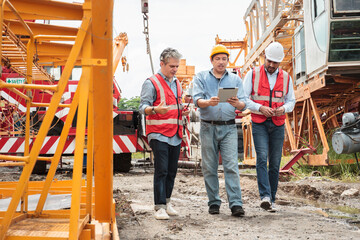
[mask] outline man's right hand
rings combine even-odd
[[[259,110],[259,111],[265,115],[266,117],[270,117],[274,116],[275,112],[274,109],[270,108],[271,107],[261,106]]]
[[[197,105],[201,108],[203,108],[211,106],[215,106],[219,104],[219,97],[215,96],[217,97],[211,97],[211,98],[206,100],[204,99],[198,99],[197,101]]]
[[[211,106],[215,106],[219,104],[219,97],[215,96],[217,97],[212,97],[208,100],[206,101],[208,101],[208,105]]]
[[[170,109],[170,107],[168,106],[164,106],[165,103],[162,101],[159,105],[154,108],[156,113],[161,114],[166,114]]]

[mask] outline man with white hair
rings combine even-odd
[[[289,74],[278,67],[284,58],[284,50],[282,45],[277,42],[272,42],[265,50],[265,64],[259,67],[255,67],[245,75],[244,85],[244,89],[247,100],[246,104],[247,108],[251,110],[252,128],[252,132],[256,154],[256,168],[259,193],[261,200],[260,207],[268,211],[273,212],[277,210],[275,206],[276,194],[278,185],[279,171],[282,154],[282,150],[284,139],[284,135],[285,113],[292,112],[295,104],[295,99],[292,80]],[[269,168],[266,166],[269,160]]]
[[[174,216],[178,215],[177,211],[173,208],[170,202],[176,176],[183,132],[182,117],[188,115],[190,111],[182,106],[182,87],[175,75],[179,69],[181,54],[175,49],[171,48],[167,48],[160,54],[160,69],[158,73],[144,81],[141,92],[141,102],[139,108],[140,112],[146,115],[146,134],[154,155],[154,190],[155,218],[158,220],[167,220],[170,216]]]

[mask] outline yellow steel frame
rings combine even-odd
[[[94,132],[94,154],[95,196],[95,217],[101,222],[113,222],[112,208],[113,204],[113,200],[112,195],[113,191],[112,178],[113,169],[112,160],[113,155],[112,140],[112,130],[113,126],[112,111],[112,77],[112,55],[107,53],[112,51],[112,11],[108,11],[113,8],[113,1],[109,0],[102,1],[93,1],[92,10],[93,8],[93,22],[105,24],[92,24],[93,41],[92,50],[93,58],[107,59],[108,66],[102,67],[93,67],[93,76],[94,82],[93,86]],[[97,46],[102,46],[101,48]]]
[[[9,239],[93,239],[96,233],[94,220],[102,224],[101,230],[107,228],[107,232],[101,233],[104,238],[110,237],[110,232],[117,233],[112,195],[112,69],[112,16],[113,0],[86,0],[82,5],[43,0],[34,1],[22,0],[1,0],[1,29],[5,21],[15,25],[16,32],[29,36],[26,46],[26,84],[11,84],[0,81],[0,87],[9,88],[25,100],[27,105],[25,135],[25,149],[24,156],[0,156],[0,159],[19,161],[12,164],[23,164],[24,166],[18,182],[10,185],[0,184],[0,192],[2,197],[11,195],[11,201],[6,212],[0,212],[0,240]],[[66,58],[66,63],[60,79],[57,85],[37,85],[33,83],[34,52],[37,43],[52,44],[52,40],[74,40],[75,42]],[[23,220],[39,218],[63,218],[68,219],[69,230],[66,237],[24,236],[7,235],[8,230]],[[72,181],[65,184],[65,188],[58,187],[52,191],[53,180],[76,110],[78,115],[77,122],[73,177]],[[69,112],[62,131],[56,151],[53,157],[39,157],[40,150],[58,107],[69,107]],[[51,162],[46,179],[36,191],[41,193],[35,212],[29,212],[27,208],[27,195],[34,192],[33,184],[29,179],[35,164],[38,160]],[[61,34],[61,28],[57,27],[53,30],[41,31],[47,27],[36,24],[28,24],[22,19],[35,19],[39,17],[43,19],[81,19],[82,23],[75,37],[71,36],[74,31],[67,29],[65,34]],[[43,211],[47,195],[51,192],[57,194],[68,192],[71,183],[71,211]],[[80,62],[82,66],[82,75],[74,97],[70,105],[60,103],[73,67]],[[31,149],[29,145],[30,135],[30,106],[44,106],[48,107],[41,126]],[[49,90],[54,92],[50,104],[32,103],[31,89]],[[87,148],[87,166],[86,187],[82,178],[84,148]],[[87,144],[85,144],[86,122],[88,118],[88,127]],[[27,94],[20,93],[19,88],[27,89]],[[95,174],[95,195],[93,185],[93,169]],[[21,212],[15,211],[21,201]],[[3,48],[1,39],[0,54],[2,58]],[[34,35],[31,26],[37,28]],[[113,239],[118,238],[118,234],[114,234]],[[85,209],[81,206],[85,201]]]
[[[215,43],[217,44],[221,44],[225,46],[229,49],[231,50],[235,49],[239,49],[238,53],[237,53],[235,58],[232,62],[230,59],[227,68],[233,69],[237,68],[239,69],[243,67],[236,64],[243,52],[245,57],[247,54],[247,41],[245,37],[243,41],[229,41],[220,39],[217,34],[215,39]]]

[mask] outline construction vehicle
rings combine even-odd
[[[318,153],[306,154],[303,158],[305,164],[318,166],[335,164],[339,162],[336,157],[332,160],[329,156],[330,149],[328,141],[334,130],[340,126],[338,122],[344,112],[359,111],[360,89],[360,56],[359,52],[360,40],[359,34],[360,20],[360,6],[358,1],[320,0],[303,1],[299,0],[271,0],[265,1],[255,0],[250,3],[244,16],[245,25],[247,32],[243,40],[234,43],[240,54],[244,54],[244,60],[242,64],[233,63],[241,69],[240,75],[244,77],[247,71],[264,63],[264,50],[273,41],[279,42],[284,46],[285,57],[280,66],[292,76],[295,90],[296,104],[294,111],[286,116],[286,136],[284,146],[286,152],[295,153],[303,150],[302,139],[306,139],[306,143],[316,149]],[[255,153],[252,140],[250,116],[243,118],[245,164],[255,165]],[[224,41],[217,37],[218,42],[230,45],[232,41]],[[352,163],[354,159],[350,159],[346,162]]]
[[[117,106],[121,96],[121,90],[114,78],[113,85],[113,123],[114,129],[113,136],[114,142],[113,147],[114,171],[129,172],[131,165],[131,154],[138,151],[150,151],[147,140],[138,133],[139,122],[138,111],[123,110],[119,110]],[[24,149],[23,143],[25,139],[24,132],[24,117],[26,113],[26,101],[18,96],[17,94],[8,89],[4,89],[0,91],[2,99],[2,109],[3,120],[1,125],[0,150],[0,154],[24,154]],[[58,109],[44,143],[40,151],[41,155],[45,156],[54,154],[69,110],[65,108]],[[31,134],[30,145],[35,139],[38,131],[42,123],[46,107],[41,107],[41,105],[50,103],[52,93],[48,91],[34,90],[32,94],[33,101],[37,103],[40,107],[34,107],[30,109]],[[128,68],[128,64],[122,54],[128,42],[127,33],[121,33],[114,39],[113,48],[113,74],[121,60],[124,70]],[[75,67],[73,70],[64,94],[63,93],[62,104],[68,104],[72,102],[74,94],[77,88],[81,74],[81,67]],[[44,84],[55,85],[59,80],[60,76],[64,69],[64,66],[44,66],[50,80],[49,81],[39,80],[33,81],[38,84]],[[73,156],[75,149],[76,119],[76,115],[64,147],[62,156]],[[25,82],[25,77],[3,66],[3,73],[1,78],[4,82],[22,84]],[[36,163],[33,173],[38,173],[42,174],[46,172],[46,160]],[[21,93],[26,94],[26,89],[18,89]],[[13,42],[20,41],[14,36]],[[83,158],[86,159],[86,153]]]

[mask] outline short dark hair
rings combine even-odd
[[[171,48],[168,48],[164,49],[160,56],[160,61],[164,62],[165,64],[168,63],[170,58],[180,59],[183,56],[175,49]]]

